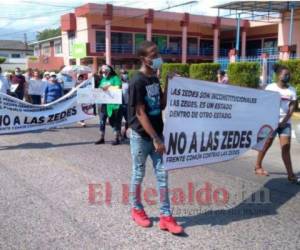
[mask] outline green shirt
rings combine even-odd
[[[121,88],[122,87],[122,83],[120,79],[117,75],[110,77],[109,79],[105,77],[102,78],[99,85],[99,88],[102,88],[108,85],[117,87]],[[114,110],[118,110],[120,106],[119,104],[107,104],[107,114],[110,118],[111,117]]]

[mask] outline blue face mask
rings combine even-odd
[[[161,57],[157,57],[159,58],[152,59],[152,65],[150,67],[154,70],[158,70],[161,66],[163,63],[163,61]]]

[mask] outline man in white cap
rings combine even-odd
[[[47,82],[49,81],[50,76],[50,72],[46,71],[45,71],[43,75],[43,77],[42,81]]]

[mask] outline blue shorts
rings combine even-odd
[[[291,137],[291,124],[288,123],[284,125],[284,127],[279,128],[279,127],[273,132],[272,137],[276,137],[276,135],[281,136],[286,136]]]

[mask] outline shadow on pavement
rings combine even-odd
[[[276,178],[266,182],[265,185],[255,192],[245,198],[241,203],[236,206],[229,209],[212,210],[190,216],[177,217],[178,222],[185,228],[200,225],[225,225],[229,224],[233,222],[257,218],[265,216],[276,215],[278,209],[296,195],[300,190],[300,186],[288,183],[287,178]]]
[[[38,143],[25,143],[17,145],[11,146],[0,146],[0,151],[8,150],[27,149],[39,149],[56,148],[61,147],[76,146],[81,145],[94,144],[94,141],[90,142],[82,142],[72,143],[54,144],[46,142]]]

